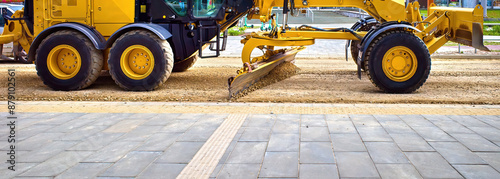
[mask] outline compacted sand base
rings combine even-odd
[[[486,59],[482,60],[472,59],[433,59],[431,74],[424,86],[412,94],[388,94],[380,92],[369,80],[365,73],[360,81],[357,77],[355,65],[342,59],[297,59],[295,63],[299,70],[295,76],[264,87],[239,98],[230,100],[236,102],[297,102],[320,103],[418,103],[465,104],[500,104],[500,60]],[[240,59],[232,58],[216,58],[214,59],[202,59],[191,69],[186,72],[172,74],[165,86],[151,92],[134,92],[124,91],[117,86],[105,71],[93,86],[84,90],[68,92],[62,91],[54,91],[44,85],[37,75],[34,65],[24,65],[8,63],[0,63],[0,74],[0,81],[6,82],[0,88],[1,93],[0,100],[7,100],[7,69],[15,68],[17,72],[16,96],[19,101],[41,100],[46,101],[173,101],[206,102],[228,102],[227,78],[235,74],[241,63]]]

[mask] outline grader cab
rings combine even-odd
[[[429,16],[425,19],[421,18],[418,1],[405,5],[405,0],[341,0],[337,1],[323,0],[24,0],[25,10],[18,11],[11,17],[4,17],[7,21],[4,32],[0,38],[0,44],[13,42],[28,52],[28,61],[35,63],[38,74],[45,84],[55,90],[77,90],[85,88],[95,82],[102,70],[108,70],[116,83],[126,90],[144,91],[153,90],[167,82],[171,72],[184,71],[191,67],[200,56],[206,57],[201,51],[210,44],[217,57],[223,48],[224,39],[220,37],[221,32],[236,24],[239,19],[245,16],[265,22],[272,21],[272,31],[255,33],[245,36],[242,41],[245,45],[242,51],[242,67],[236,76],[229,78],[229,94],[233,96],[246,89],[267,74],[280,63],[293,60],[296,54],[306,46],[313,45],[315,39],[342,39],[349,40],[347,45],[351,50],[351,55],[358,66],[358,73],[364,70],[375,85],[385,92],[398,93],[407,93],[415,91],[425,82],[430,72],[431,60],[430,55],[449,40],[484,50],[488,50],[482,43],[483,10],[480,4],[474,8],[449,8],[432,6],[428,8]],[[288,14],[296,14],[303,8],[312,7],[357,7],[367,12],[372,17],[356,23],[352,28],[319,28],[306,25],[292,28],[287,25]],[[280,25],[274,21],[273,7],[282,7],[284,16]],[[264,55],[259,57],[251,57],[251,52],[255,49],[264,50]],[[280,45],[291,48],[277,49]],[[23,0],[10,0],[15,3]]]

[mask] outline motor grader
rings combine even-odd
[[[419,11],[419,3],[415,2],[406,4],[404,0],[24,0],[25,10],[18,11],[11,17],[5,17],[7,24],[0,40],[2,44],[12,42],[21,46],[28,52],[28,60],[35,63],[38,74],[45,84],[55,90],[78,90],[90,86],[98,77],[102,70],[109,70],[114,81],[121,87],[127,90],[145,91],[154,89],[164,84],[172,71],[185,71],[195,63],[199,56],[204,57],[202,50],[210,44],[218,57],[225,40],[220,37],[221,32],[236,24],[239,19],[246,16],[250,19],[260,19],[263,23],[272,21],[272,30],[246,35],[242,40],[242,68],[237,71],[237,75],[228,79],[230,97],[236,95],[260,79],[281,63],[293,60],[296,54],[307,46],[314,44],[315,39],[337,39],[348,40],[346,47],[351,49],[351,55],[358,67],[358,76],[364,70],[375,86],[386,92],[395,93],[410,93],[421,87],[428,77],[431,69],[431,55],[448,41],[452,41],[484,50],[489,50],[482,44],[483,8],[479,4],[474,8],[460,8],[436,7],[433,3],[428,9],[428,17],[423,19]],[[288,16],[299,14],[301,9],[312,7],[357,7],[368,13],[372,17],[358,22],[351,28],[319,28],[307,25],[292,28],[287,25]],[[283,11],[280,24],[275,22],[276,15],[271,13],[274,7],[280,7]],[[258,57],[251,57],[253,49],[260,49],[265,53]],[[287,47],[281,49],[275,47]]]

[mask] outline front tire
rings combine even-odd
[[[103,58],[102,51],[95,48],[95,47],[88,38],[79,32],[67,30],[63,30],[54,33],[45,38],[41,43],[36,52],[36,60],[35,62],[38,75],[44,83],[46,85],[55,90],[61,90],[66,91],[75,90],[79,90],[87,87],[94,83],[99,76],[103,66]]]
[[[367,55],[365,65],[367,69],[368,75],[373,84],[383,91],[391,93],[409,93],[413,92],[422,86],[428,78],[431,67],[431,61],[430,54],[424,42],[419,38],[408,31],[396,30],[381,33],[371,44],[366,51]]]
[[[126,90],[139,91],[151,91],[163,85],[171,74],[173,66],[173,53],[170,44],[165,40],[161,39],[156,35],[147,31],[135,30],[126,33],[116,40],[110,51],[108,62],[111,76],[118,86]]]

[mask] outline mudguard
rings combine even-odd
[[[161,39],[166,40],[173,36],[172,35],[166,28],[161,26],[157,24],[141,23],[133,23],[135,24],[130,24],[123,27],[116,31],[108,40],[105,47],[110,48],[115,41],[122,35],[132,30],[146,30],[151,32],[155,34]]]
[[[35,59],[35,54],[38,47],[43,40],[48,36],[53,33],[57,31],[64,30],[74,30],[79,32],[83,34],[90,39],[90,40],[97,49],[101,50],[105,49],[106,40],[105,39],[98,31],[93,28],[89,27],[89,26],[78,23],[61,23],[50,27],[46,29],[36,36],[36,37],[32,44],[28,54],[28,63],[32,63]]]

